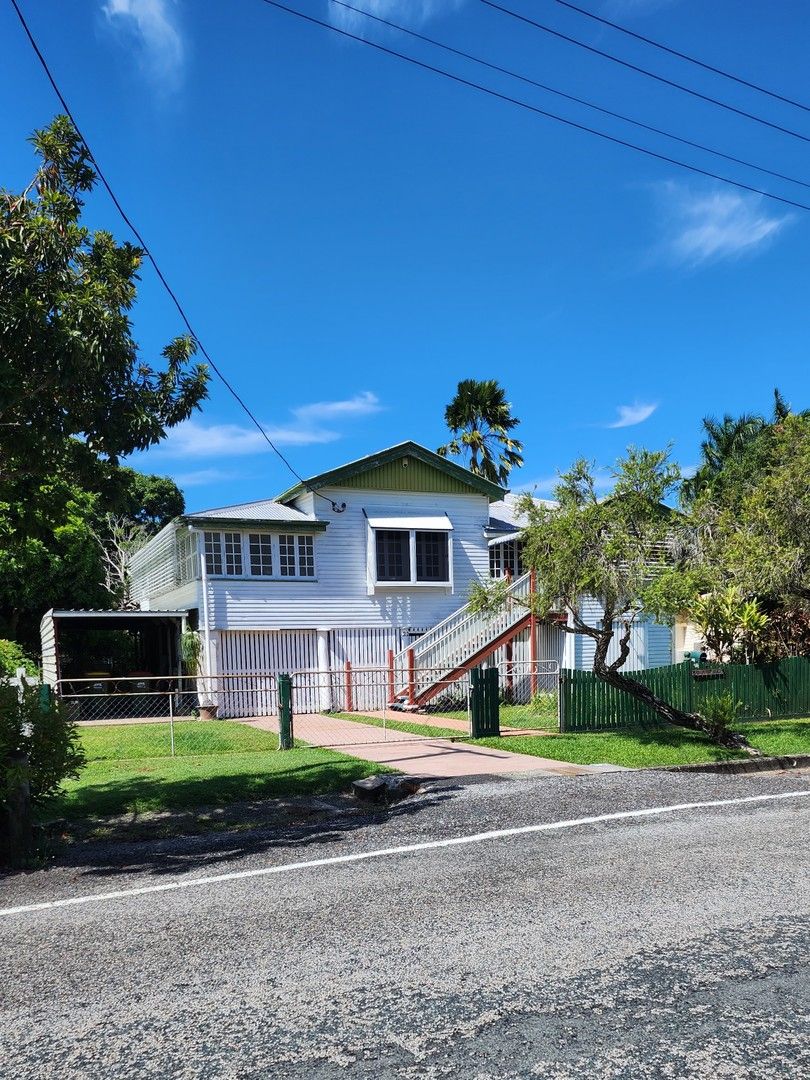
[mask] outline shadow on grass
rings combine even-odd
[[[212,800],[210,779],[152,780],[139,778],[93,785],[73,794],[70,823],[81,828],[99,826],[89,840],[59,846],[53,853],[59,866],[82,868],[82,877],[107,879],[136,874],[170,878],[235,862],[272,850],[293,852],[313,848],[312,857],[320,857],[322,850],[337,847],[346,836],[358,829],[390,820],[411,818],[452,798],[457,787],[446,787],[388,807],[359,803],[345,793],[352,780],[370,774],[368,763],[358,762],[294,766],[268,776],[217,777],[219,800]],[[105,805],[118,815],[128,806],[130,819],[117,818],[111,829],[109,819],[99,818]],[[162,810],[158,815],[145,811],[159,785]],[[79,815],[94,815],[80,823]],[[105,837],[105,827],[115,835]]]

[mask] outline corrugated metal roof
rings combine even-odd
[[[216,508],[185,514],[187,520],[229,520],[252,521],[309,522],[314,523],[319,521],[313,516],[305,514],[295,508],[273,500],[263,500],[255,502],[251,502]]]
[[[524,496],[519,494],[507,494],[503,500],[490,503],[490,516],[487,531],[502,533],[517,533],[527,525],[527,516],[523,513],[518,512],[517,505]],[[534,498],[534,502],[539,505],[550,506],[557,505],[553,500]]]
[[[142,618],[170,616],[177,617],[183,617],[189,614],[188,609],[154,609],[144,610],[140,609],[126,610],[92,609],[66,609],[62,610],[52,610],[46,613],[45,617],[58,618],[102,617],[117,618]]]

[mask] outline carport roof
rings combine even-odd
[[[116,610],[94,609],[52,609],[45,614],[55,619],[68,618],[99,618],[122,619],[140,619],[188,616],[189,612],[185,609]]]

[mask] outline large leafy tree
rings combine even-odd
[[[31,140],[40,162],[31,181],[22,192],[0,191],[0,489],[38,488],[62,458],[67,440],[78,437],[94,457],[114,463],[122,456],[157,443],[169,428],[188,417],[206,394],[206,366],[190,363],[196,346],[190,337],[177,337],[163,349],[163,363],[155,366],[140,358],[129,316],[136,297],[136,280],[145,252],[129,243],[118,244],[108,231],[91,231],[81,221],[83,198],[97,181],[88,152],[68,118],[59,115],[48,128],[35,132]]]
[[[644,702],[667,723],[702,732],[725,746],[744,746],[744,739],[698,714],[687,713],[657,696],[650,688],[622,670],[629,657],[633,627],[645,614],[671,620],[699,591],[700,582],[688,565],[681,562],[678,553],[684,549],[688,523],[668,505],[681,477],[665,451],[630,450],[616,465],[613,491],[608,498],[598,497],[591,464],[578,460],[569,472],[562,475],[555,491],[556,504],[544,505],[526,496],[521,506],[529,521],[524,533],[524,563],[536,571],[536,592],[531,602],[536,614],[543,619],[562,610],[566,616],[564,631],[589,637],[594,643],[593,672],[598,678]],[[501,605],[506,595],[503,582],[491,587],[474,589],[471,603],[478,609]],[[590,597],[599,602],[598,618],[588,615],[594,606],[582,603]]]
[[[153,532],[183,509],[182,495],[170,479],[144,476],[118,464],[121,457],[157,443],[170,427],[188,417],[206,395],[207,369],[191,361],[196,348],[191,338],[178,337],[164,348],[162,364],[153,365],[140,358],[130,319],[143,252],[129,243],[118,244],[107,231],[92,232],[82,222],[83,197],[93,188],[96,178],[89,155],[68,118],[60,117],[31,138],[40,164],[23,192],[0,191],[0,623],[4,631],[35,648],[39,618],[47,606],[98,606],[117,601],[104,587],[103,554],[95,537],[104,536],[110,512]]]
[[[504,389],[494,380],[465,379],[459,382],[456,394],[445,410],[445,421],[453,437],[448,443],[438,448],[438,453],[443,456],[463,456],[466,460],[470,471],[495,483],[505,484],[512,469],[523,464],[522,443],[512,438],[511,433],[521,421],[511,414],[511,405],[506,401]]]

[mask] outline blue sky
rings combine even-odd
[[[646,158],[436,77],[251,0],[203,3],[198,0],[20,0],[34,33],[120,198],[154,250],[204,342],[299,471],[306,476],[410,437],[433,448],[446,439],[442,414],[459,378],[498,378],[520,418],[526,463],[511,485],[547,491],[556,471],[582,455],[608,467],[630,442],[656,448],[672,442],[675,456],[687,468],[697,460],[701,416],[768,408],[775,383],[797,407],[809,406],[807,214]],[[355,0],[358,4],[475,54],[643,121],[810,182],[809,145],[681,94],[509,19],[472,0]],[[806,62],[810,25],[801,0],[746,5],[727,0],[580,0],[583,6],[799,100],[810,101]],[[215,379],[203,411],[134,465],[175,477],[191,509],[271,496],[292,480]],[[288,0],[292,6],[561,114],[801,202],[810,191],[675,145],[364,22],[324,0]],[[26,183],[33,163],[25,137],[58,109],[9,5],[0,5],[0,94],[9,107],[0,114],[1,182],[12,189]],[[810,115],[677,61],[545,0],[501,0],[554,27],[810,136]],[[147,267],[134,322],[144,356],[152,359],[182,325]],[[93,195],[86,210],[89,223],[126,234],[105,197]]]

